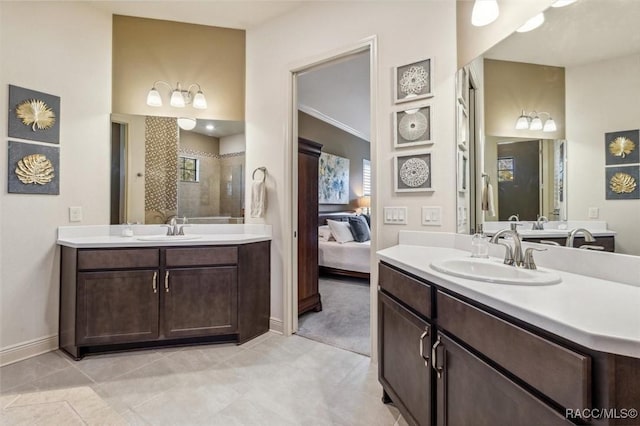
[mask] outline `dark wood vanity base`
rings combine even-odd
[[[61,247],[60,330],[60,348],[77,361],[88,354],[165,346],[188,345],[222,342],[243,343],[269,330],[270,302],[270,241],[228,246],[208,246],[178,247],[167,246],[138,248],[81,248]]]
[[[383,387],[382,402],[392,401],[409,424],[422,426],[470,424],[477,425],[561,425],[582,424],[605,425],[638,425],[640,420],[629,415],[630,410],[640,410],[640,359],[596,351],[582,346],[413,275],[382,261],[379,265],[378,319],[379,353],[379,380]],[[607,415],[598,414],[604,409],[609,410]]]

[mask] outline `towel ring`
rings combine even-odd
[[[256,181],[255,180],[255,176],[256,172],[261,171],[263,174],[262,180],[260,181],[264,182],[266,178],[266,167],[262,166],[257,168],[253,171],[252,178],[252,180]]]

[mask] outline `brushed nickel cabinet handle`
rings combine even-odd
[[[428,368],[429,358],[428,354],[425,358],[424,353],[424,338],[429,335],[429,328],[427,327],[423,333],[421,335],[419,339],[419,349],[420,357],[424,360],[426,368],[427,366]]]
[[[436,371],[438,379],[439,378],[441,378],[443,370],[443,367],[442,367],[438,365],[437,356],[437,348],[441,343],[439,335],[437,339],[432,348],[432,357],[431,355],[433,369]]]
[[[165,285],[165,292],[169,293],[169,271],[166,271],[165,276],[164,287]]]
[[[152,286],[154,294],[155,293],[157,293],[157,272],[154,272],[153,277]]]

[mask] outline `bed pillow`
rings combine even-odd
[[[337,221],[331,220],[327,220],[328,225],[331,229],[331,233],[338,243],[344,243],[354,241],[354,239],[348,222]]]
[[[333,236],[330,229],[328,225],[322,225],[324,226],[319,226],[318,230],[318,234],[319,240],[325,241],[329,241],[334,240]]]
[[[370,217],[370,215],[368,214],[361,214],[360,216],[364,218],[366,220],[367,224],[369,227],[370,228],[371,228]]]
[[[360,242],[370,241],[370,229],[367,223],[365,218],[362,216],[356,216],[354,217],[350,217],[348,218],[350,226],[351,232],[355,241]]]

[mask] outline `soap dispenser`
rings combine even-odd
[[[478,233],[474,234],[472,238],[471,247],[471,257],[478,258],[489,258],[489,241],[488,237],[484,234],[482,230],[481,224],[478,229]]]

